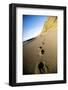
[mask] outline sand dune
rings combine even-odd
[[[56,27],[54,31],[54,27],[53,30],[50,30],[46,32],[45,30],[45,32],[40,34],[40,35],[35,38],[28,41],[25,41],[23,44],[23,54],[24,52],[23,59],[23,74],[38,74],[42,73],[40,74],[44,73],[48,73],[46,74],[51,73],[57,73],[57,29]]]
[[[56,31],[51,31],[53,32],[48,32],[41,35],[37,37],[32,41],[27,44],[25,44],[23,49],[24,51],[23,50],[24,54],[24,58],[23,56],[24,62],[23,60],[24,64],[24,73],[32,74],[35,73],[36,65],[36,64],[40,64],[39,63],[44,61],[46,65],[47,65],[49,69],[48,68],[48,73],[58,72],[57,71],[57,66],[56,68],[57,60],[57,50],[56,46],[57,48],[56,44],[57,46],[56,41]],[[41,50],[44,50],[44,54],[41,53]]]
[[[42,33],[50,31],[54,31],[53,30],[55,31],[57,28],[57,17],[55,16],[49,16],[47,20],[44,24],[43,28]]]

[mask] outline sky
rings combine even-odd
[[[37,36],[41,33],[44,23],[47,19],[47,16],[43,16],[33,15],[23,15],[22,18],[23,26],[22,24],[23,27],[22,28],[23,36],[22,34],[23,38],[22,36],[23,40],[24,41],[28,40]]]

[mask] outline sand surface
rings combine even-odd
[[[23,51],[24,53],[23,58],[23,62],[24,66],[23,64],[23,69],[24,73],[23,71],[24,74],[29,74],[40,73],[38,69],[38,64],[41,62],[48,67],[48,71],[44,73],[56,73],[57,71],[57,45],[56,47],[57,43],[57,34],[56,30],[54,31],[52,31],[43,33],[37,37],[32,40],[28,41],[25,42],[23,46]],[[42,49],[44,52],[45,53],[41,53]]]

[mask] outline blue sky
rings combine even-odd
[[[34,37],[38,36],[40,33],[43,27],[44,23],[47,19],[47,16],[43,16],[33,15],[24,15],[22,16],[23,22],[23,28],[22,26],[23,30],[22,28],[23,32],[23,36],[22,34],[23,38],[23,41],[25,41]]]

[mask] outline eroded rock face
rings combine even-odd
[[[23,58],[23,74],[40,74],[53,73],[57,73],[57,17],[49,17],[47,22],[45,23],[47,24],[44,23],[45,28],[43,27],[44,28],[41,33],[40,35],[35,38],[28,41],[24,42],[23,49],[23,55],[24,53]],[[48,25],[49,23],[49,27]],[[47,27],[47,31],[46,29]]]

